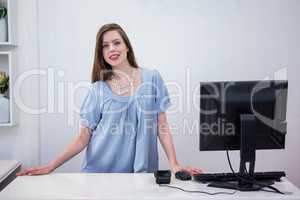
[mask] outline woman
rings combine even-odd
[[[79,135],[67,148],[63,153],[50,163],[45,166],[24,170],[16,175],[38,175],[51,173],[51,172],[87,147],[83,172],[122,172],[126,173],[137,172],[152,172],[158,169],[157,135],[168,158],[171,168],[174,173],[178,171],[185,171],[191,174],[200,173],[200,169],[180,166],[177,161],[172,138],[168,125],[167,118],[165,112],[170,105],[168,92],[159,73],[155,70],[151,70],[144,68],[140,68],[137,64],[131,44],[126,34],[120,26],[116,24],[107,24],[101,27],[97,35],[94,64],[92,74],[92,85],[82,105],[80,113],[80,122],[81,126]]]

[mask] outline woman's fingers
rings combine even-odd
[[[17,176],[23,176],[24,175],[24,171],[22,171],[15,174]]]
[[[192,168],[187,167],[183,167],[182,166],[181,171],[184,171],[190,174],[193,174],[192,170],[190,169]]]
[[[198,174],[203,172],[201,169],[197,168],[192,168],[193,173]]]
[[[45,169],[41,169],[34,171],[33,171],[31,175],[40,175],[49,174],[50,172],[50,171],[44,168]]]
[[[34,170],[36,171],[32,171],[29,175],[35,176],[33,175],[38,175],[42,174],[41,170]]]
[[[191,174],[191,175],[196,174],[202,173],[202,170],[201,169],[188,166],[189,167],[186,167],[182,168],[182,170],[187,172]]]
[[[42,171],[40,171],[44,168],[31,168],[27,169],[21,172],[17,173],[16,172],[16,176],[32,175],[36,175],[41,174]]]
[[[25,169],[27,170],[24,170],[18,173],[16,173],[16,176],[23,176],[28,174],[31,170],[29,169]]]

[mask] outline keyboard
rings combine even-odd
[[[228,181],[238,181],[239,179],[232,173],[200,173],[202,174],[197,174],[193,175],[193,179],[196,181],[204,183],[210,182],[221,181],[227,182]],[[275,171],[271,172],[255,172],[254,175],[254,179],[258,181],[280,181],[280,178],[286,176],[285,172],[281,171]],[[236,173],[237,176],[240,176],[240,173]]]

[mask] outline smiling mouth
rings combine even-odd
[[[118,59],[120,55],[118,54],[114,54],[110,56],[109,55],[109,59],[115,61],[113,60],[117,60]]]

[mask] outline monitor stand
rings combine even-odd
[[[252,114],[242,114],[240,117],[240,130],[241,128],[240,135],[240,164],[239,173],[241,178],[236,177],[238,181],[230,182],[218,181],[220,182],[213,182],[208,185],[210,187],[214,187],[230,189],[238,190],[243,191],[256,191],[260,190],[264,187],[270,185],[274,183],[273,181],[264,182],[260,181],[254,181],[257,183],[263,184],[264,186],[257,184],[253,183],[254,172],[255,164],[255,150],[256,143],[255,145],[256,126],[257,124],[255,116]],[[246,163],[249,163],[249,169],[247,174],[246,167]]]

